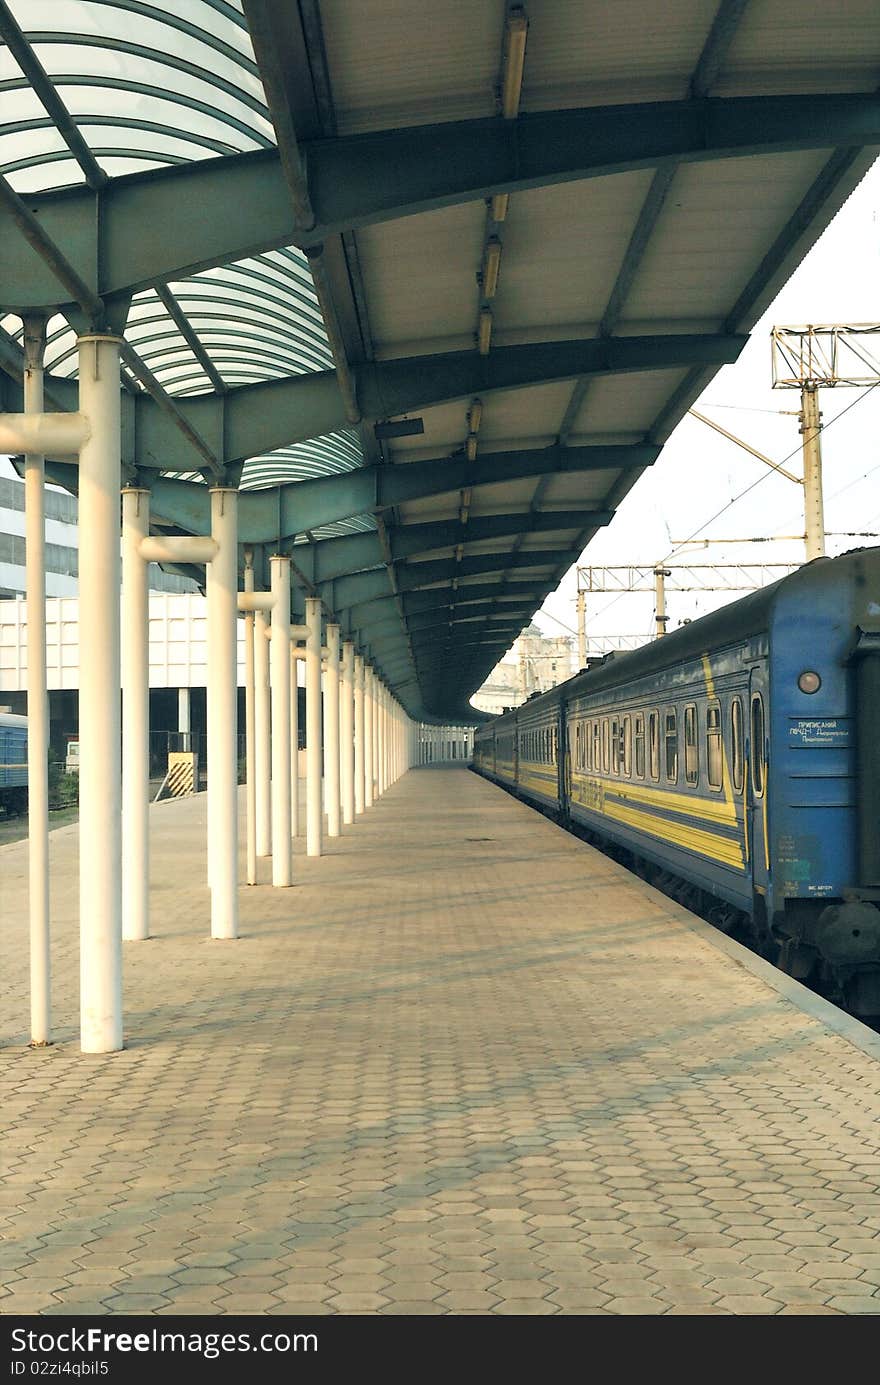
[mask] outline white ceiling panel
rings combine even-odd
[[[628,318],[644,319],[699,315],[711,318],[720,326],[758,262],[761,248],[770,245],[783,228],[832,152],[828,150],[753,157],[679,166],[627,304],[617,334],[626,335]],[[717,272],[720,261],[726,266],[724,275]]]
[[[569,441],[587,444],[595,441],[594,434],[610,434],[623,420],[639,436],[643,435],[659,412],[664,403],[683,381],[686,372],[678,370],[642,372],[601,378],[591,381],[575,423],[574,435]]]
[[[542,504],[553,505],[565,504],[574,507],[582,505],[590,505],[600,508],[605,498],[612,490],[620,478],[622,473],[618,470],[606,470],[583,473],[561,473],[549,478],[542,496]]]
[[[350,133],[431,122],[490,116],[495,113],[495,94],[505,10],[504,0],[443,0],[442,4],[407,4],[395,0],[321,0],[321,18],[339,133]]]
[[[551,322],[560,340],[566,338],[565,326],[577,326],[576,336],[587,335],[583,327],[592,323],[594,332],[605,310],[629,237],[621,229],[634,227],[652,179],[652,171],[641,171],[526,191],[512,198],[504,231],[502,263],[494,309],[499,343],[510,329],[528,327],[542,330]]]
[[[514,390],[495,391],[485,396],[483,416],[480,432],[480,443],[492,443],[493,449],[499,450],[499,443],[520,439],[520,446],[543,446],[545,438],[554,439],[571,392],[571,383],[566,380]]]
[[[874,91],[877,84],[877,54],[880,47],[880,8],[875,0],[755,0],[750,0],[732,43],[715,90],[718,95],[747,95],[768,92]]]
[[[357,236],[361,269],[369,289],[370,324],[378,356],[400,356],[461,348],[461,338],[464,333],[467,348],[471,348],[478,304],[476,273],[480,264],[485,213],[484,205],[472,202],[406,218],[377,227],[362,229]]]
[[[529,2],[530,25],[523,96],[524,109],[532,109],[683,98],[717,9],[717,0],[664,0],[662,5],[646,6],[638,0],[582,0],[564,5],[548,0]]]

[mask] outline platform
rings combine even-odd
[[[204,796],[153,807],[153,941],[125,944],[126,1050],[106,1057],[82,1057],[77,1043],[76,827],[52,834],[56,1045],[44,1051],[27,1050],[25,844],[0,849],[3,900],[2,1141],[7,1175],[0,1191],[0,1313],[808,1314],[880,1312],[880,1039],[739,949],[645,883],[465,769],[411,771],[317,861],[297,853],[294,889],[242,888],[240,940],[210,942],[204,870]]]

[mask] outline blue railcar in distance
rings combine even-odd
[[[25,810],[27,805],[27,717],[6,713],[0,713],[0,807],[8,813],[17,813]]]
[[[818,985],[858,1015],[880,1016],[880,548],[813,561],[784,579],[631,653],[617,654],[476,731],[473,767],[605,847],[728,931],[747,932],[764,953],[790,974]]]

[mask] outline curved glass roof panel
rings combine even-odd
[[[346,430],[305,441],[246,461],[241,480],[241,489],[254,489],[352,470],[362,465],[362,453],[356,433]]]
[[[49,79],[49,100],[22,55],[19,36],[0,46],[0,171],[20,195],[84,183],[86,168],[53,120],[52,96],[59,97],[100,172],[109,179],[171,165],[274,147],[274,134],[241,5],[229,0],[9,0],[9,6],[27,45]],[[333,360],[306,256],[296,248],[282,248],[148,288],[132,298],[125,329],[126,340],[166,395],[184,397],[333,368]],[[350,469],[363,463],[357,434],[345,431],[248,460],[241,480],[245,487],[267,486]],[[76,332],[58,315],[48,323],[47,372],[72,379],[77,370]],[[22,332],[18,318],[7,317],[2,326],[21,344]],[[373,525],[370,517],[345,523],[342,533]],[[129,389],[143,389],[128,369],[124,375]]]

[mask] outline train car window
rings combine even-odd
[[[684,717],[684,745],[685,779],[688,784],[695,785],[698,780],[699,767],[697,733],[697,710],[695,704],[690,704],[685,708]]]
[[[602,722],[602,767],[606,773],[609,769],[609,721],[605,717]]]
[[[577,722],[575,728],[575,765],[577,769],[581,769],[581,723]]]
[[[723,768],[721,710],[719,702],[715,701],[708,704],[706,715],[706,747],[707,773],[709,786],[714,789],[720,789],[722,785]]]
[[[620,767],[620,724],[618,718],[613,718],[611,722],[611,744],[610,767],[611,772],[615,774],[619,773]]]
[[[551,762],[558,765],[558,749],[558,727],[553,727],[551,734]]]
[[[645,779],[645,738],[644,713],[637,713],[634,718],[634,748],[635,774],[638,779]]]
[[[630,716],[625,716],[623,720],[622,729],[622,774],[628,778],[631,777],[631,720]]]
[[[655,710],[649,713],[649,747],[650,769],[651,778],[658,782],[660,776],[660,754],[659,731],[659,712]]]
[[[750,748],[752,785],[755,796],[760,797],[764,790],[764,713],[762,696],[758,694],[753,697],[751,703],[751,744]]]
[[[597,719],[592,722],[592,768],[598,771],[600,768],[600,721]]]
[[[733,699],[731,707],[732,763],[732,777],[734,789],[739,792],[743,790],[744,774],[744,746],[743,723],[743,711],[741,699],[738,697]]]
[[[678,775],[678,746],[677,713],[676,709],[669,709],[665,715],[665,730],[664,734],[665,754],[665,774],[668,782],[676,782]]]

